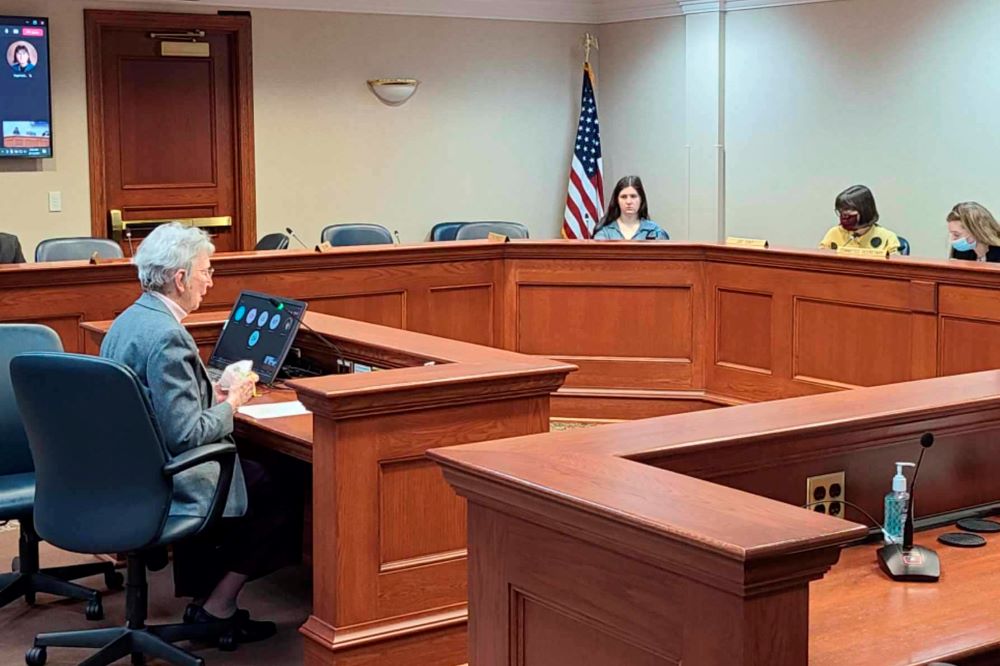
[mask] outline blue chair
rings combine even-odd
[[[456,240],[464,240],[483,239],[487,238],[490,233],[496,233],[504,235],[511,239],[528,239],[529,235],[527,227],[522,224],[514,222],[476,222],[465,225],[456,232]]]
[[[333,246],[350,246],[380,244],[394,244],[393,236],[385,227],[375,224],[352,223],[350,224],[342,224],[330,225],[324,228],[321,233],[321,242],[328,242]]]
[[[434,242],[441,241],[450,241],[455,240],[455,236],[460,228],[470,223],[468,222],[442,222],[434,225],[431,230],[429,240]]]
[[[83,237],[70,237],[66,238],[56,238],[44,240],[35,247],[35,262],[46,262],[90,259],[95,251],[100,258],[109,259],[123,258],[123,253],[119,244],[110,239]]]
[[[283,250],[288,248],[290,239],[286,234],[278,232],[268,234],[259,239],[254,249],[257,250]]]
[[[900,245],[898,250],[898,254],[906,256],[910,255],[910,245],[907,239],[901,236],[897,236]]]
[[[0,574],[0,607],[20,597],[30,604],[35,602],[36,593],[41,592],[87,601],[86,616],[93,620],[101,619],[103,612],[100,592],[68,581],[103,573],[108,588],[121,588],[123,576],[115,571],[111,563],[91,563],[66,567],[39,569],[39,537],[35,530],[33,516],[35,489],[35,472],[27,439],[14,396],[9,369],[11,359],[21,353],[31,351],[62,351],[62,345],[56,333],[48,327],[31,324],[0,324],[0,521],[17,520],[20,526],[19,551],[15,573]],[[50,402],[49,419],[58,409],[56,404]]]
[[[133,664],[143,663],[144,654],[178,666],[204,666],[204,660],[171,645],[181,640],[217,640],[223,649],[235,649],[236,620],[205,623],[146,626],[148,590],[146,580],[147,555],[179,540],[199,535],[222,515],[232,477],[236,451],[234,444],[200,445],[172,459],[159,433],[147,396],[134,373],[124,365],[100,357],[52,352],[19,354],[9,365],[14,391],[35,464],[36,485],[34,514],[37,533],[58,548],[81,553],[123,552],[127,554],[126,626],[38,634],[24,661],[30,666],[43,666],[49,647],[100,648],[84,662],[90,666],[109,664],[131,654]],[[221,472],[207,517],[170,515],[173,476],[200,464],[217,463]]]

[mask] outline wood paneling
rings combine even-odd
[[[1000,321],[984,321],[942,316],[940,320],[941,357],[939,362],[941,374],[946,375],[959,374],[1000,368]]]
[[[717,302],[716,325],[716,363],[767,373],[771,372],[772,334],[772,295],[766,294],[719,289],[716,296]]]
[[[433,287],[429,290],[428,305],[428,325],[424,331],[432,335],[461,340],[478,344],[493,345],[495,324],[493,315],[494,311],[493,284],[461,285],[443,287]]]
[[[796,299],[794,321],[794,360],[793,373],[796,379],[844,388],[878,385],[904,381],[911,379],[910,346],[910,318],[909,313],[858,305],[815,301],[808,299]]]
[[[406,316],[405,311],[405,291],[383,293],[371,293],[314,298],[309,301],[309,309],[318,312],[396,328],[403,328]]]
[[[464,555],[466,545],[465,532],[466,512],[464,503],[445,482],[437,465],[422,457],[413,459],[382,461],[380,465],[380,507],[379,534],[382,571],[410,564],[427,564],[434,556],[454,558],[456,553]]]
[[[121,187],[125,189],[144,187],[162,188],[174,186],[214,186],[217,181],[215,148],[217,141],[213,119],[215,112],[215,84],[212,63],[207,59],[136,58],[121,58],[117,72],[120,100],[124,103],[118,114],[121,145],[130,149],[120,151],[121,167]],[[183,100],[183,123],[175,123],[178,100]],[[150,86],[149,81],[158,81],[157,85]],[[163,146],[170,146],[169,152],[162,150]]]
[[[610,633],[597,622],[515,592],[512,611],[514,615],[514,639],[517,645],[517,653],[512,663],[522,666],[552,666],[586,664],[590,666],[617,666],[625,663],[631,666],[677,666],[678,661],[653,654]]]
[[[693,308],[691,289],[682,287],[593,285],[521,285],[518,291],[518,350],[524,353],[581,357],[585,356],[619,358],[676,359],[691,361]]]

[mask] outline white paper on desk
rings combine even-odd
[[[258,420],[263,419],[285,417],[312,413],[299,401],[282,402],[256,405],[246,405],[239,408],[238,412]]]

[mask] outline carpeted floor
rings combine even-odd
[[[307,567],[297,567],[284,570],[248,585],[241,596],[240,605],[250,610],[253,616],[278,622],[278,635],[267,641],[240,647],[236,652],[227,653],[210,647],[182,645],[205,658],[207,666],[290,666],[302,663],[302,639],[297,630],[308,616],[311,602],[311,584]],[[105,620],[92,623],[84,619],[84,602],[61,601],[46,595],[39,595],[37,604],[32,608],[20,600],[0,609],[0,666],[17,666],[24,663],[24,652],[30,647],[37,632],[120,625],[124,623],[124,591],[107,593],[103,586],[103,576],[79,581],[104,593]],[[173,598],[172,575],[169,568],[150,574],[150,624],[178,622],[187,600]],[[11,559],[17,554],[17,529],[0,529],[0,571],[9,571]],[[92,560],[88,557],[59,551],[46,544],[41,545],[41,565],[45,567]],[[80,663],[90,652],[86,650],[62,649],[48,649],[48,666],[63,666]],[[161,661],[148,661],[149,666],[161,666]],[[130,660],[124,659],[116,663],[128,664]]]

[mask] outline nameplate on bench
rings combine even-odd
[[[768,240],[762,239],[727,236],[724,243],[728,246],[752,247],[759,248],[769,248]]]
[[[884,259],[888,258],[888,252],[873,248],[843,247],[837,247],[836,254],[841,255],[869,258]]]
[[[489,232],[487,236],[487,240],[493,242],[509,242],[510,240],[508,236],[501,234],[493,232]]]

